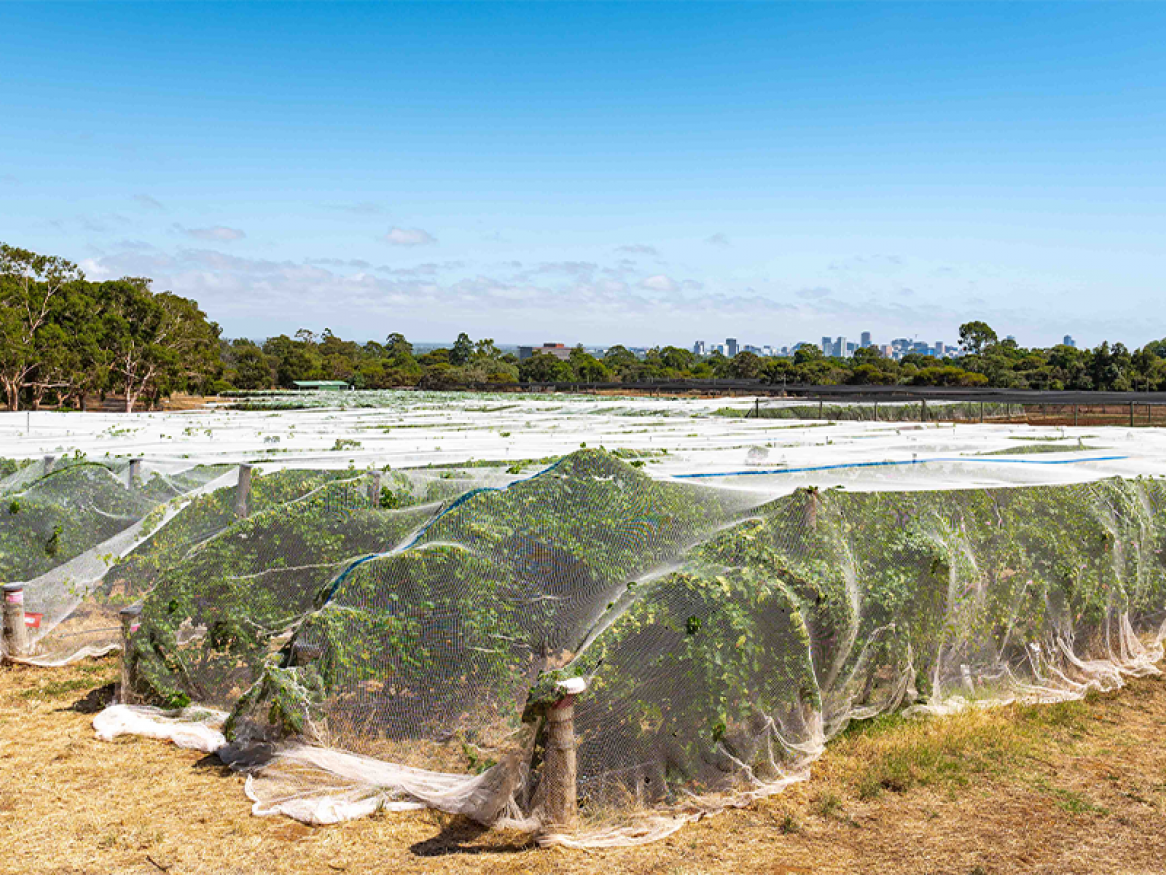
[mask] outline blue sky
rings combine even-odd
[[[197,300],[228,336],[262,336],[306,327],[369,340],[398,330],[419,341],[452,339],[460,330],[506,343],[689,344],[698,339],[784,344],[838,334],[954,340],[959,322],[978,317],[1029,344],[1050,344],[1069,332],[1091,346],[1106,337],[1135,345],[1166,335],[1162,252],[1166,247],[1166,4],[765,4],[644,2],[555,4],[2,3],[0,15],[0,240],[76,260],[93,279],[136,274]]]

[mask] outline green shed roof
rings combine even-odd
[[[347,389],[349,384],[345,381],[329,380],[319,380],[315,381],[293,381],[293,385],[298,389],[317,389],[332,390]]]

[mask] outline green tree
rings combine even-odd
[[[448,360],[450,365],[456,367],[460,367],[469,363],[470,359],[474,352],[474,344],[466,333],[460,333],[449,352]]]
[[[581,345],[571,351],[569,361],[576,380],[592,383],[604,382],[610,380],[610,372],[604,363],[585,351]]]
[[[622,345],[616,345],[607,349],[602,360],[609,371],[625,381],[625,374],[638,366],[639,361],[635,354]]]
[[[270,360],[256,344],[248,340],[236,340],[231,345],[233,360],[233,372],[228,379],[236,388],[244,390],[255,390],[266,389],[272,386],[275,376]]]
[[[125,278],[99,284],[97,298],[103,309],[104,346],[110,351],[110,368],[113,384],[125,394],[127,412],[132,412],[141,397],[155,400],[160,396],[197,385],[215,369],[219,328],[208,321],[195,302],[168,292],[153,295],[149,288],[150,280],[141,278]]]
[[[732,358],[729,364],[729,376],[739,379],[757,379],[762,375],[763,365],[762,359],[754,353],[747,351],[742,351]]]
[[[794,351],[793,361],[795,365],[801,365],[821,360],[825,357],[822,352],[818,347],[808,344],[802,344]]]
[[[665,346],[659,353],[660,360],[664,367],[671,372],[668,376],[682,376],[689,372],[696,362],[696,355],[690,350],[673,346]]]
[[[521,361],[518,366],[520,381],[525,382],[543,383],[556,382],[568,382],[573,380],[575,376],[569,364],[552,355],[536,351],[529,357]]]
[[[274,363],[277,384],[285,388],[291,388],[294,381],[319,379],[323,378],[322,361],[314,343],[314,337],[309,332],[299,331],[295,340],[284,334],[265,340],[263,351]]]
[[[987,347],[997,343],[998,339],[996,332],[985,322],[976,320],[962,324],[959,329],[960,345],[969,354],[978,355]]]
[[[61,337],[55,332],[47,332],[55,300],[62,295],[67,284],[84,279],[76,265],[62,258],[46,256],[0,243],[0,383],[3,387],[8,408],[14,411],[19,409],[21,393],[33,379],[37,368],[52,354],[51,348]]]

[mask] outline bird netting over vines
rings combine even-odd
[[[117,643],[117,609],[141,597],[145,591],[101,590],[101,581],[108,569],[191,496],[226,483],[229,466],[154,466],[125,462],[91,462],[79,456],[33,463],[0,460],[0,582],[25,582],[25,606],[32,646],[29,661],[51,662],[108,648]]]
[[[162,581],[196,580],[209,587],[221,568],[258,575],[267,598],[280,603],[285,594],[313,589],[331,566],[396,541],[447,500],[462,494],[467,486],[452,473],[429,475],[386,474],[378,495],[372,495],[372,473],[349,470],[282,470],[254,477],[244,508],[235,495],[240,470],[235,466],[154,466],[147,463],[101,462],[69,457],[55,461],[0,464],[0,582],[23,582],[29,652],[7,656],[41,664],[54,664],[109,650],[120,644],[119,610],[139,602]],[[401,507],[399,511],[378,513],[374,524],[351,513],[356,507]],[[293,599],[281,607],[291,616],[301,616],[304,607]],[[305,557],[301,567],[291,568],[290,555]]]
[[[557,681],[578,675],[589,682],[575,706],[581,832],[562,841],[614,844],[660,835],[697,813],[773,791],[797,778],[846,722],[899,708],[937,709],[968,701],[1063,698],[1118,685],[1123,674],[1155,671],[1166,629],[1166,481],[1113,479],[1055,486],[897,492],[802,489],[775,499],[695,481],[660,479],[603,451],[582,450],[524,481],[501,468],[415,471],[282,471],[255,477],[248,514],[237,517],[233,475],[164,505],[169,516],[103,573],[97,595],[142,600],[139,624],[127,641],[127,670],[134,700],[166,712],[115,707],[97,720],[103,736],[129,730],[180,738],[255,768],[247,783],[258,813],[281,812],[314,823],[330,822],[381,809],[432,806],[481,820],[538,829],[543,811],[544,715]]]

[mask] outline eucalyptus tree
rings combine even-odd
[[[22,391],[35,381],[36,373],[60,341],[60,333],[49,330],[54,305],[69,284],[82,279],[83,275],[76,265],[62,258],[40,255],[31,251],[0,243],[0,380],[9,410],[19,410]]]
[[[109,352],[109,368],[112,383],[124,393],[127,412],[132,412],[142,397],[155,400],[161,395],[197,387],[214,370],[219,330],[218,326],[208,321],[195,302],[169,292],[151,293],[148,278],[124,278],[99,284],[96,288],[99,305],[103,311],[103,344]]]

